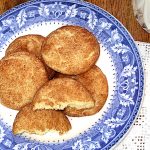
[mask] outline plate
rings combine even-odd
[[[143,84],[144,79],[143,70],[139,53],[134,41],[128,32],[119,21],[118,21],[110,14],[104,10],[96,6],[89,3],[77,0],[39,0],[26,3],[18,6],[8,11],[0,17],[0,57],[2,58],[5,54],[5,50],[12,41],[19,36],[31,33],[40,34],[44,36],[48,35],[52,31],[64,25],[77,25],[86,28],[96,36],[101,46],[101,54],[97,64],[107,76],[109,87],[109,95],[106,103],[100,112],[92,116],[84,117],[76,117],[78,118],[68,117],[72,125],[72,130],[61,136],[53,134],[47,134],[43,136],[26,134],[15,136],[12,133],[12,124],[17,112],[0,105],[0,149],[26,150],[30,149],[35,150],[65,150],[69,149],[78,150],[86,149],[90,150],[99,149],[109,149],[117,143],[129,129],[135,118],[139,110],[143,92]]]

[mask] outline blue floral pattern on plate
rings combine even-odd
[[[91,129],[84,133],[76,137],[58,144],[56,143],[51,143],[45,144],[27,139],[19,137],[13,135],[11,130],[7,128],[7,126],[0,117],[0,149],[5,150],[5,149],[22,150],[65,150],[69,149],[78,150],[108,149],[115,145],[120,138],[126,133],[133,121],[139,109],[140,103],[142,98],[143,88],[143,82],[144,78],[143,74],[143,70],[140,57],[138,51],[134,42],[130,35],[124,27],[112,16],[108,13],[102,9],[92,4],[77,0],[39,0],[26,3],[18,6],[10,10],[0,17],[0,47],[3,47],[10,37],[14,35],[18,31],[24,28],[27,28],[34,23],[55,21],[66,22],[66,20],[68,24],[78,25],[86,28],[92,32],[105,47],[110,54],[115,65],[116,69],[116,88],[114,89],[114,93],[111,106],[103,116]]]

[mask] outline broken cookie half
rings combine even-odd
[[[71,129],[71,125],[68,119],[61,111],[51,110],[39,110],[33,111],[33,107],[32,104],[28,104],[19,111],[15,119],[13,126],[13,133],[16,134],[20,134],[26,132],[28,133],[42,135],[47,133],[48,132],[55,131],[59,133],[59,134],[63,134],[70,130]]]
[[[63,110],[67,107],[71,107],[79,109],[86,108],[90,108],[94,106],[94,100],[91,96],[87,89],[82,86],[78,81],[68,78],[59,78],[51,80],[44,85],[36,94],[33,100],[33,108],[34,110],[41,109],[50,109],[59,110]]]

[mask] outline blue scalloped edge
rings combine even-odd
[[[125,35],[125,37],[129,37],[130,41],[128,39],[128,41],[134,50],[135,50],[134,53],[136,57],[136,58],[140,65],[139,65],[140,70],[139,70],[140,72],[141,85],[142,88],[139,91],[139,98],[136,104],[136,108],[134,108],[134,109],[133,113],[134,112],[131,116],[131,117],[125,127],[124,126],[123,134],[118,135],[117,139],[111,141],[107,146],[109,146],[106,148],[109,148],[113,146],[113,145],[117,143],[116,142],[120,140],[121,136],[122,138],[123,136],[127,131],[133,122],[139,110],[140,105],[142,97],[144,82],[144,76],[143,69],[140,57],[139,56],[139,52],[138,54],[137,48],[135,44],[133,39],[130,34],[119,21],[117,21],[115,17],[114,17],[110,14],[104,10],[100,8],[95,5],[91,4],[87,2],[83,2],[79,0],[75,0],[69,1],[67,0],[62,2],[73,2],[81,4],[83,3],[84,5],[87,4],[89,6],[93,8],[94,7],[94,11],[96,8],[96,11],[102,11],[100,12],[104,11],[108,16],[108,18],[111,22],[112,20],[110,19],[113,19],[114,22],[113,23],[119,28],[123,35]],[[36,3],[41,2],[48,2],[46,1],[39,0],[37,1],[34,0],[34,1],[27,2],[23,4],[17,6],[12,9],[13,10],[8,11],[1,16],[0,19],[4,18],[5,17],[14,11],[18,10],[18,8],[23,8],[21,7],[31,4],[33,4],[35,1]],[[57,0],[61,2],[63,1],[61,0]],[[55,0],[50,0],[53,1],[55,2]],[[107,147],[102,148],[104,149]]]

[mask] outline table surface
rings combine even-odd
[[[132,6],[132,0],[86,0],[84,1],[90,2],[108,11],[109,12],[119,20],[128,30],[136,41],[150,42],[150,34],[149,34],[144,30],[142,28],[138,23],[136,20],[136,18],[134,16]],[[19,4],[28,1],[26,0],[12,0],[14,1],[6,0],[0,0],[0,14],[1,14],[7,10]]]

